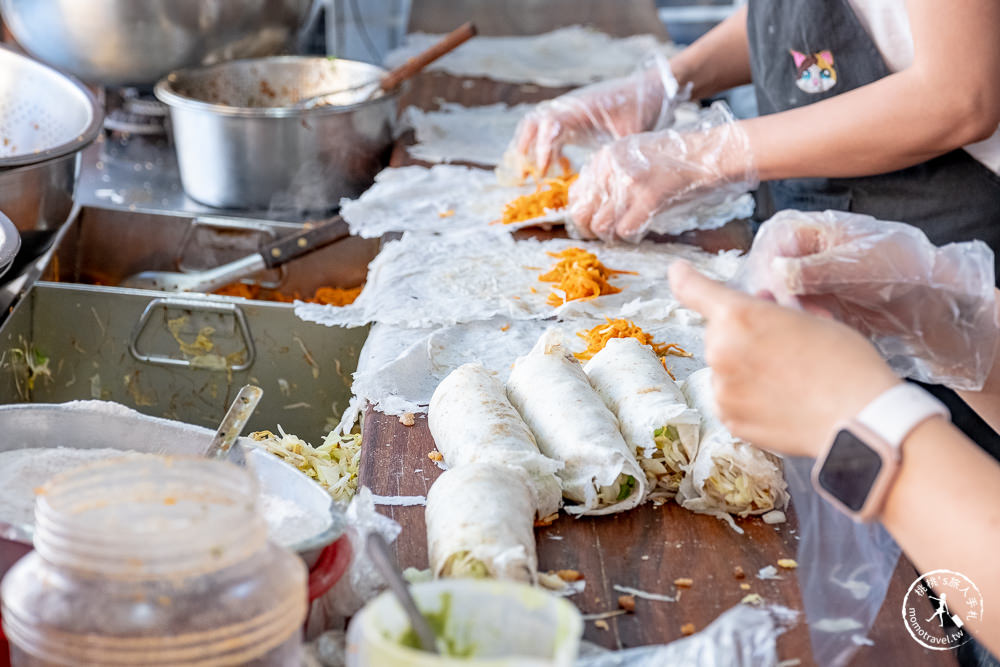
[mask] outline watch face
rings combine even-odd
[[[819,484],[851,510],[857,512],[862,508],[882,467],[883,463],[879,454],[847,429],[839,431],[818,475]]]

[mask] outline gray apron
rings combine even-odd
[[[926,162],[894,172],[869,177],[816,179],[790,179],[763,183],[758,193],[758,218],[763,220],[783,209],[816,210],[834,209],[867,214],[880,219],[906,222],[919,227],[936,245],[978,239],[987,243],[1000,258],[1000,178],[961,148]],[[750,0],[748,18],[750,59],[760,115],[764,115],[805,106],[876,81],[891,73],[875,44],[846,0]],[[923,385],[949,406],[955,424],[995,457],[1000,459],[1000,436],[949,389]],[[823,132],[823,117],[816,117],[816,133]]]

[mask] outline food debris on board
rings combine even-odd
[[[777,574],[777,568],[771,564],[760,569],[757,574],[757,578],[763,580],[781,580],[784,578]]]
[[[408,412],[399,416],[399,421],[403,426],[412,427],[415,423],[415,417],[414,413]]]
[[[756,593],[750,593],[742,598],[740,602],[742,604],[746,604],[754,606],[762,606],[764,603],[762,596]]]
[[[692,623],[687,623],[682,625],[680,629],[682,635],[687,636],[694,634],[696,631],[696,626]]]
[[[778,559],[777,564],[780,567],[786,569],[794,569],[798,567],[798,564],[796,560],[788,558],[781,558],[783,559]]]
[[[618,598],[618,602],[619,606],[627,612],[631,613],[635,613],[636,600],[635,596],[631,595],[620,595]]]

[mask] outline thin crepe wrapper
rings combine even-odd
[[[514,468],[488,463],[474,463],[447,470],[435,481],[428,492],[425,516],[430,567],[435,577],[439,577],[448,559],[454,554],[465,552],[485,564],[490,577],[535,583],[537,579],[537,559],[534,535],[534,497],[524,473]]]
[[[682,506],[692,511],[714,515],[731,521],[727,514],[735,514],[742,517],[785,507],[789,497],[780,459],[775,456],[733,436],[717,417],[711,382],[711,369],[705,368],[692,374],[684,384],[683,391],[690,405],[701,413],[702,419],[701,437],[698,452],[681,483],[677,499]],[[741,473],[763,483],[769,488],[773,506],[754,510],[751,505],[736,505],[724,502],[712,497],[705,489],[706,482],[716,467],[716,460],[724,461]]]
[[[544,334],[532,351],[516,361],[507,383],[507,396],[533,432],[542,454],[566,464],[558,474],[562,483],[563,497],[578,504],[565,506],[569,514],[601,515],[624,511],[636,506],[645,498],[647,485],[645,475],[619,430],[617,419],[592,387],[579,362],[559,344],[549,342]],[[598,488],[613,484],[621,473],[635,477],[635,486],[631,494],[623,500],[601,505],[598,496]]]
[[[476,363],[468,363],[454,370],[438,385],[431,399],[428,410],[428,424],[436,445],[449,467],[462,466],[472,463],[484,462],[511,466],[523,470],[528,477],[536,499],[537,515],[542,518],[557,512],[561,504],[562,489],[556,474],[563,464],[542,455],[530,430],[508,399],[503,385],[493,372]]]
[[[618,417],[621,433],[641,464],[644,458],[652,458],[658,452],[653,431],[664,426],[672,426],[677,429],[682,449],[690,462],[694,460],[697,451],[701,418],[698,412],[690,407],[680,388],[668,374],[652,349],[633,338],[609,339],[605,346],[583,367],[592,385],[607,406]],[[647,472],[651,495],[670,496],[677,490],[667,490],[666,485],[656,487],[660,479]]]

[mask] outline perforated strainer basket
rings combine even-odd
[[[100,130],[102,120],[101,113],[94,98],[87,89],[73,79],[27,57],[5,48],[0,48],[0,169],[31,164],[62,156],[78,150],[95,138]]]

